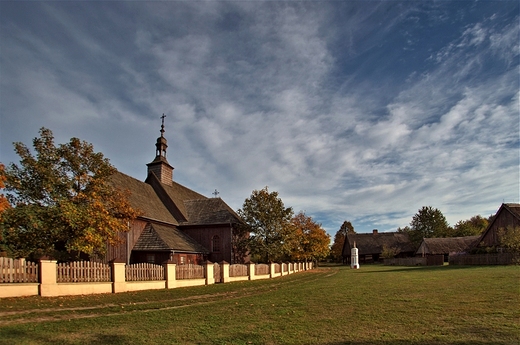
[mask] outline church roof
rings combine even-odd
[[[132,250],[139,251],[168,251],[198,253],[209,253],[209,251],[191,238],[175,227],[166,225],[152,223],[148,223],[142,233]]]
[[[163,222],[175,225],[179,224],[172,214],[161,200],[155,191],[152,186],[120,172],[116,172],[111,177],[111,182],[115,187],[125,191],[129,191],[128,199],[132,207],[139,210],[141,214],[141,217],[149,219]]]
[[[195,225],[218,224],[241,223],[242,221],[238,215],[220,198],[212,198],[210,199],[205,199],[185,200],[184,203],[188,216],[188,220],[184,225]]]

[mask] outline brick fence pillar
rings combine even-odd
[[[165,270],[166,289],[171,289],[176,287],[176,265],[173,261],[168,261],[164,264]]]
[[[127,292],[126,281],[126,262],[118,260],[114,260],[110,262],[112,271],[112,293]]]
[[[206,284],[207,285],[215,284],[214,273],[214,264],[208,260],[205,264]]]
[[[230,264],[225,261],[223,261],[220,263],[221,267],[221,279],[222,283],[227,283],[230,281],[229,276],[229,272]]]
[[[39,292],[40,296],[56,296],[57,278],[57,261],[49,259],[43,259],[39,261],[39,273],[40,281]]]

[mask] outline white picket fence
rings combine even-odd
[[[111,282],[111,269],[109,265],[100,262],[80,261],[64,263],[57,263],[57,282],[60,283],[83,282]]]

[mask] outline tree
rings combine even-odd
[[[331,255],[332,259],[336,262],[342,262],[342,252],[344,244],[347,234],[351,233],[353,234],[355,233],[354,228],[351,222],[345,220],[338,231],[336,233],[334,237],[334,241],[331,247]]]
[[[19,165],[12,163],[2,173],[5,179],[8,201],[14,206],[4,211],[1,226],[4,244],[12,254],[18,257],[26,257],[30,255],[47,255],[64,260],[83,253],[102,257],[106,253],[107,244],[116,244],[120,238],[120,234],[129,230],[128,225],[139,213],[130,206],[125,192],[115,189],[109,182],[109,178],[116,170],[102,154],[94,152],[93,146],[76,138],[70,139],[69,143],[55,146],[53,134],[49,129],[40,128],[40,137],[32,140],[36,156],[22,143],[14,143],[15,150],[21,158]]]
[[[499,228],[497,233],[498,237],[499,246],[503,248],[508,252],[516,254],[520,254],[520,226],[508,226],[504,228]]]
[[[315,222],[310,216],[306,216],[304,212],[301,212],[292,218],[291,222],[293,226],[293,231],[291,235],[291,250],[290,259],[295,260],[308,260],[316,262],[327,257],[329,253],[330,236],[326,232],[321,226],[321,224]]]
[[[0,222],[1,220],[1,216],[4,211],[8,208],[10,207],[10,205],[7,199],[4,195],[5,194],[0,194]],[[5,187],[5,183],[6,177],[4,171],[5,173],[5,167],[4,165],[0,163],[0,189],[4,189]]]
[[[479,215],[472,217],[468,220],[456,222],[458,223],[454,225],[452,236],[455,237],[459,237],[480,235],[487,227],[489,223],[487,219]]]
[[[383,244],[382,252],[381,254],[381,258],[386,259],[394,258],[396,256],[400,253],[400,249],[396,247],[390,247],[385,244]]]
[[[285,255],[289,254],[290,244],[290,236],[292,231],[291,222],[293,211],[290,207],[286,208],[276,192],[269,192],[267,186],[260,190],[254,190],[249,198],[245,200],[242,208],[237,211],[238,214],[244,221],[250,234],[249,245],[252,259],[265,262],[281,259]]]
[[[449,236],[450,231],[450,227],[441,211],[435,208],[435,209],[430,206],[424,206],[414,215],[410,224],[410,228],[409,235],[412,242],[419,245],[423,238],[444,237]]]

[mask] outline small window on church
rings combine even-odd
[[[220,249],[221,245],[220,237],[218,235],[214,235],[212,239],[212,251],[215,252],[220,252],[221,248]]]
[[[153,254],[147,254],[147,262],[150,263],[155,263],[155,255]]]

